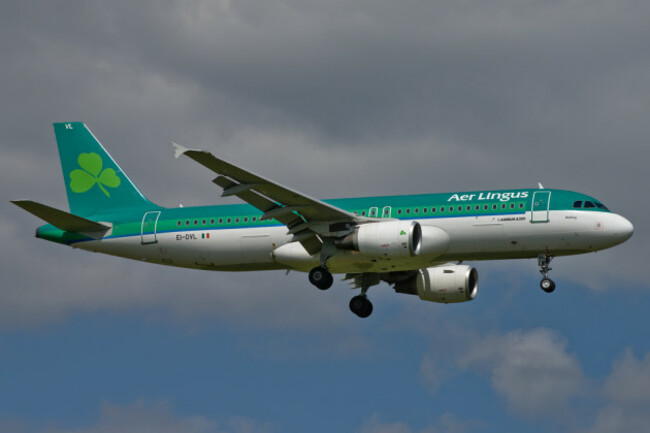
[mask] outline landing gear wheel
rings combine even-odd
[[[314,268],[309,272],[309,281],[320,290],[324,290],[328,289],[332,286],[333,282],[333,277],[331,273],[323,266],[318,267]]]
[[[540,268],[540,272],[544,278],[540,282],[541,289],[547,293],[550,293],[554,291],[556,287],[554,281],[548,278],[548,274],[551,269],[549,265],[553,257],[547,253],[545,254],[540,254],[538,257],[538,264]]]
[[[365,318],[371,315],[373,308],[372,304],[365,295],[357,295],[351,299],[349,304],[350,310],[360,318]]]
[[[540,287],[547,293],[552,293],[555,289],[555,285],[554,281],[548,278],[543,278],[540,282]]]

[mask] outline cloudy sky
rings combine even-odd
[[[311,0],[113,1],[10,1],[0,13],[0,244],[0,431],[100,433],[118,431],[203,433],[292,432],[427,433],[527,431],[642,432],[650,422],[650,339],[648,334],[650,293],[646,272],[650,235],[646,228],[650,122],[650,2],[638,0],[467,0],[463,1]],[[539,275],[534,260],[476,264],[482,277],[478,299],[470,303],[444,306],[393,293],[385,284],[370,291],[376,309],[371,319],[359,320],[346,307],[352,293],[342,281],[323,294],[309,285],[303,273],[214,273],[165,268],[77,251],[33,238],[38,220],[7,202],[11,199],[29,198],[65,209],[67,205],[52,127],[55,121],[85,121],[142,191],[153,201],[166,206],[223,203],[208,171],[189,160],[174,160],[168,141],[205,149],[318,198],[340,197],[544,186],[574,190],[593,195],[635,223],[635,236],[623,246],[588,256],[556,259],[552,275],[559,287],[552,296],[538,290]]]

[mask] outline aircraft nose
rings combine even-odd
[[[630,238],[633,234],[634,228],[631,222],[624,217],[617,214],[614,221],[610,228],[613,233],[614,237],[618,239],[622,242]]]

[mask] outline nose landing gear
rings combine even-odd
[[[549,265],[553,257],[547,254],[540,254],[538,257],[538,264],[540,267],[540,272],[543,276],[543,278],[540,282],[541,289],[547,293],[550,293],[554,291],[556,286],[554,281],[547,277],[550,270],[552,270]]]

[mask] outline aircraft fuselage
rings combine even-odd
[[[555,256],[578,254],[602,250],[624,242],[632,234],[632,225],[623,217],[601,207],[585,208],[572,208],[576,202],[601,204],[594,199],[575,192],[557,190],[513,190],[513,191],[438,194],[410,196],[343,199],[327,201],[350,211],[383,220],[418,221],[422,227],[437,227],[449,235],[449,247],[442,255],[384,259],[366,256],[356,251],[339,251],[328,260],[328,267],[333,273],[399,271],[425,267],[452,261],[533,258],[543,253]],[[307,271],[319,263],[318,255],[310,255],[296,245],[295,252],[279,248],[295,242],[286,227],[276,221],[259,221],[260,212],[248,205],[225,205],[190,208],[157,209],[136,215],[107,216],[113,223],[112,230],[100,239],[74,237],[51,226],[42,226],[37,236],[78,248],[158,264],[198,269],[227,271],[289,269]],[[535,209],[535,200],[540,193],[548,201]]]

